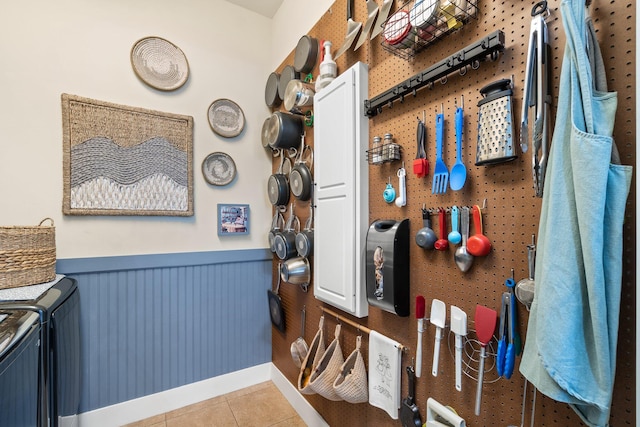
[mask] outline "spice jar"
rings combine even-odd
[[[386,133],[384,139],[384,147],[385,147],[384,151],[386,152],[386,156],[385,160],[388,161],[400,160],[400,146],[394,142],[392,133]]]
[[[381,138],[378,136],[374,136],[373,141],[371,152],[371,158],[372,164],[378,164],[382,163],[382,147]]]

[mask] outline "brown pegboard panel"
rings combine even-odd
[[[444,84],[436,83],[375,116],[369,122],[370,138],[390,132],[401,146],[407,172],[408,206],[400,208],[383,202],[382,191],[390,176],[397,190],[399,162],[370,166],[370,220],[410,218],[412,236],[422,225],[420,208],[424,205],[433,208],[487,203],[483,212],[484,232],[492,240],[493,250],[486,258],[476,258],[470,271],[464,274],[454,265],[452,248],[445,252],[426,251],[412,243],[410,250],[411,288],[411,316],[403,319],[371,306],[368,318],[358,319],[341,312],[343,316],[395,339],[411,349],[403,358],[403,367],[415,356],[417,333],[414,302],[417,295],[423,295],[427,301],[426,314],[428,318],[432,298],[438,298],[467,312],[471,330],[476,303],[500,310],[500,294],[505,290],[504,282],[513,268],[516,281],[527,276],[526,246],[537,232],[541,200],[533,197],[530,151],[511,162],[492,166],[475,167],[479,89],[497,79],[514,77],[514,121],[519,124],[532,8],[536,1],[506,0],[478,0],[478,16],[462,28],[416,54],[413,60],[405,60],[382,49],[380,36],[355,52],[351,48],[336,61],[340,73],[359,60],[369,65],[369,94],[371,98],[497,29],[505,33],[505,51],[494,61],[483,61],[478,70],[468,69],[465,75],[451,74]],[[453,337],[445,330],[441,351],[438,377],[430,376],[435,328],[427,323],[423,338],[423,373],[416,383],[416,401],[425,422],[427,397],[431,397],[455,408],[470,426],[520,425],[524,381],[517,368],[511,380],[496,379],[495,368],[486,371],[481,416],[474,416],[476,381],[463,374],[462,393],[454,389]],[[618,91],[619,103],[614,133],[623,163],[635,166],[635,84],[634,80],[635,48],[635,3],[618,0],[593,0],[591,13],[603,53],[610,90]],[[615,426],[635,425],[635,253],[635,181],[628,198],[624,233],[623,282],[616,378],[610,423]],[[323,303],[314,298],[312,286],[306,294],[296,286],[284,282],[280,289],[287,325],[285,335],[273,328],[272,339],[273,362],[293,384],[297,384],[298,370],[291,360],[290,345],[300,334],[300,315],[303,305],[308,310],[304,338],[309,343],[316,333]],[[431,195],[432,172],[435,162],[435,115],[443,106],[445,115],[444,159],[450,169],[455,161],[454,111],[464,97],[463,159],[467,169],[467,181],[462,191]],[[331,426],[378,426],[401,425],[371,405],[329,401],[317,395],[304,395]],[[332,41],[334,52],[341,46],[346,30],[346,0],[337,0],[309,32],[311,36]],[[535,425],[563,427],[583,425],[571,408],[537,393]],[[560,0],[548,1],[552,14],[547,20],[552,48],[553,105],[557,104],[559,78],[565,41],[559,9]],[[431,173],[420,180],[411,171],[416,152],[416,123],[426,110],[427,140],[426,147]],[[354,348],[357,330],[343,323],[341,345],[346,358]],[[354,21],[364,22],[367,16],[366,2],[355,0]],[[525,337],[528,312],[519,304],[519,332]],[[303,224],[308,214],[308,202],[296,202],[296,213]],[[328,346],[337,320],[325,317],[325,335]],[[533,393],[528,386],[525,425],[529,425]],[[407,395],[406,374],[403,368],[402,397]],[[313,146],[313,130],[307,129],[306,142]],[[293,51],[279,67],[293,63]],[[362,350],[367,363],[367,340],[364,336]],[[467,357],[471,370],[478,366]],[[438,227],[437,217],[432,217],[434,229]],[[403,3],[396,1],[391,13]],[[274,261],[274,284],[278,264]]]

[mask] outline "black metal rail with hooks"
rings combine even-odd
[[[398,100],[403,101],[405,96],[410,95],[416,96],[416,92],[420,89],[430,85],[452,73],[467,67],[478,68],[480,61],[485,60],[489,55],[492,59],[496,59],[499,53],[504,50],[505,40],[504,34],[500,29],[494,32],[459,51],[378,95],[373,98],[364,101],[365,115],[370,118],[380,113],[384,106],[391,107],[394,101]]]

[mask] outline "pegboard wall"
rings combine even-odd
[[[461,28],[406,60],[381,47],[381,35],[353,52],[353,47],[337,60],[340,73],[358,61],[369,64],[369,99],[377,95],[498,29],[505,33],[505,51],[495,60],[482,62],[477,70],[469,67],[464,75],[457,73],[394,104],[369,120],[370,139],[389,132],[402,147],[402,156],[407,172],[407,205],[401,208],[384,203],[382,193],[390,177],[397,190],[399,161],[369,167],[369,220],[410,218],[411,245],[410,249],[411,315],[402,319],[370,305],[368,318],[356,319],[327,305],[345,317],[384,334],[410,348],[403,356],[402,397],[407,397],[406,365],[416,356],[417,324],[415,317],[415,299],[418,294],[425,296],[427,318],[433,297],[444,301],[448,307],[454,304],[467,312],[469,319],[469,339],[474,340],[473,319],[476,303],[500,311],[500,297],[513,268],[516,282],[528,276],[526,247],[538,229],[541,200],[533,195],[530,150],[511,162],[488,166],[475,166],[479,89],[501,78],[513,78],[515,123],[519,124],[533,1],[505,0],[478,0],[478,15]],[[520,425],[524,380],[518,371],[519,357],[512,380],[498,379],[491,359],[487,360],[481,416],[474,416],[477,369],[472,341],[466,347],[467,375],[463,375],[462,392],[455,391],[454,384],[453,335],[446,328],[440,355],[439,374],[433,378],[431,371],[435,327],[425,322],[422,377],[417,379],[415,399],[424,422],[426,418],[426,401],[429,396],[452,407],[472,426]],[[590,9],[606,65],[609,90],[618,92],[619,101],[614,134],[623,163],[635,166],[635,2],[620,0],[593,0]],[[612,426],[635,425],[635,203],[635,186],[633,182],[625,214],[622,300],[617,360],[617,371],[610,422]],[[464,274],[455,265],[453,248],[446,251],[426,251],[414,244],[413,237],[422,226],[421,208],[482,205],[484,231],[494,246],[489,256],[475,258],[472,268]],[[300,334],[301,309],[306,306],[305,340],[310,343],[317,330],[323,303],[313,297],[313,286],[306,294],[297,286],[283,282],[280,288],[287,326],[286,333],[272,329],[273,364],[296,386],[299,371],[291,359],[290,345]],[[444,159],[450,169],[456,161],[454,112],[464,97],[464,115],[463,160],[467,169],[467,180],[462,190],[435,195],[430,192],[435,161],[435,115],[443,108],[445,116]],[[329,401],[317,395],[304,395],[331,426],[377,426],[400,425],[384,412],[369,405]],[[346,14],[347,0],[337,0],[308,34],[313,37],[332,41],[334,52],[343,42],[347,25]],[[559,9],[560,0],[548,1],[551,14],[547,19],[552,55],[553,106],[557,105],[558,85],[565,40]],[[556,402],[538,393],[535,408],[535,426],[583,426],[575,413],[565,404]],[[426,147],[431,173],[425,178],[417,178],[411,171],[416,152],[416,126],[424,111],[426,115],[427,138]],[[355,347],[358,330],[343,324],[341,345],[346,358]],[[365,22],[367,17],[366,1],[355,0],[354,21]],[[338,319],[325,316],[325,335],[328,346]],[[527,310],[519,304],[519,333],[526,337]],[[297,201],[296,213],[303,225],[308,216],[308,202]],[[531,425],[532,387],[527,388],[525,425]],[[313,147],[313,133],[309,127],[305,141]],[[362,351],[367,362],[367,337],[363,337]],[[293,63],[293,52],[283,62],[280,68]],[[273,281],[277,278],[277,260],[274,256]],[[438,226],[437,217],[432,217],[434,229]],[[277,170],[278,160],[274,158],[273,171]],[[392,12],[403,4],[395,2]]]

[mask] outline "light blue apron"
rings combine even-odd
[[[539,230],[535,275],[535,296],[531,309],[524,352],[520,366],[521,373],[543,393],[555,400],[568,403],[588,426],[608,426],[614,381],[622,279],[622,234],[625,205],[631,183],[632,167],[620,165],[612,135],[617,105],[617,93],[607,91],[602,59],[584,0],[563,0],[560,6],[567,38],[562,67],[556,122],[547,167]]]

